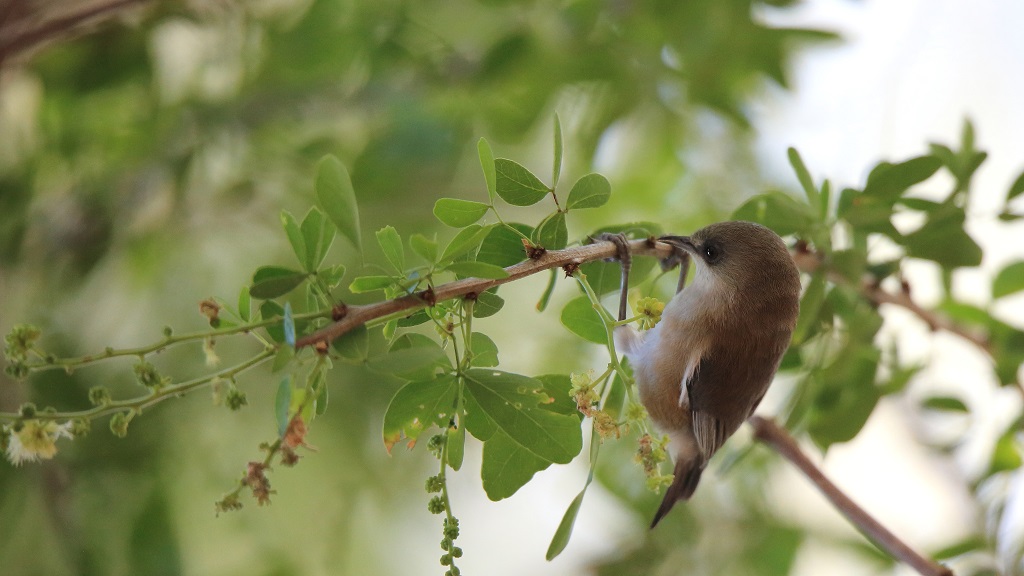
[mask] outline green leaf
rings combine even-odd
[[[578,418],[559,414],[537,407],[539,401],[548,401],[542,392],[543,386],[538,380],[524,376],[487,369],[473,368],[466,372],[465,379],[466,390],[480,408],[510,439],[541,459],[557,463],[569,463],[582,449],[582,437]]]
[[[251,319],[251,296],[248,287],[243,286],[240,290],[238,300],[238,310],[239,316],[242,321],[248,323]]]
[[[983,550],[987,548],[988,542],[984,536],[978,535],[972,535],[958,542],[932,553],[932,557],[936,560],[941,561],[949,560],[962,555],[979,550]]]
[[[831,264],[830,268],[838,273],[854,284],[858,283],[862,278],[867,266],[866,255],[863,251],[852,249],[847,250],[838,250],[831,253]],[[891,263],[875,263],[873,266],[873,272],[879,273],[874,277],[879,280],[888,276],[885,272],[890,268]],[[895,264],[898,270],[898,260]]]
[[[315,207],[311,207],[302,221],[301,230],[304,240],[306,258],[302,261],[307,271],[312,272],[318,270],[333,243],[336,233],[335,227],[327,221],[322,211]]]
[[[906,235],[902,243],[906,248],[909,256],[934,261],[948,269],[969,266],[976,266],[981,263],[982,255],[981,247],[966,233],[964,228],[965,216],[964,209],[951,204],[945,204],[930,213],[924,225],[914,232]]]
[[[445,267],[445,270],[452,272],[462,277],[474,277],[488,279],[499,279],[506,278],[510,275],[503,268],[487,263],[475,261],[459,261],[452,263]]]
[[[386,258],[396,271],[401,273],[405,267],[404,247],[400,237],[394,227],[388,225],[376,232],[376,236],[379,244]]]
[[[305,267],[307,259],[306,249],[304,237],[298,223],[290,212],[282,210],[280,217],[282,224],[294,253],[295,253],[298,262]],[[310,271],[307,267],[307,271]]]
[[[582,421],[583,416],[579,411],[576,402],[570,393],[572,386],[571,378],[565,374],[547,374],[538,376],[535,378],[542,383],[545,393],[551,400],[547,403],[542,405],[542,408],[551,411],[561,414],[572,416]]]
[[[284,313],[282,325],[285,341],[290,347],[294,348],[296,340],[296,329],[291,309],[291,305],[290,302],[285,302],[284,307]]]
[[[969,409],[963,401],[956,397],[944,396],[934,396],[928,398],[921,402],[921,407],[925,409],[948,412],[955,412],[968,413]]]
[[[580,296],[570,301],[563,309],[560,316],[561,323],[572,332],[588,341],[600,344],[607,344],[607,332],[603,321],[587,296]]]
[[[424,323],[430,321],[431,317],[424,309],[420,309],[404,317],[397,319],[398,327],[413,327]]]
[[[813,441],[824,450],[832,444],[849,441],[858,434],[874,410],[881,395],[875,383],[880,354],[870,341],[866,344],[850,342],[840,351],[836,359],[823,370],[812,373],[809,379],[815,395],[808,430]]]
[[[451,364],[443,349],[432,339],[422,334],[408,333],[397,338],[387,353],[370,361],[369,366],[376,371],[394,375],[409,380],[424,380],[431,379],[439,369],[450,370]]]
[[[556,188],[560,177],[560,173],[562,165],[563,147],[562,131],[559,116],[555,113],[554,120],[554,150],[553,169],[552,188]]]
[[[811,176],[798,151],[791,146],[787,151],[789,160],[806,195],[809,203],[813,206],[819,204],[819,194]]]
[[[896,164],[885,162],[879,163],[869,175],[864,190],[864,195],[876,197],[891,202],[903,194],[912,186],[930,178],[942,165],[941,159],[930,155],[915,158]]]
[[[326,412],[329,401],[329,387],[326,381],[325,369],[319,369],[311,376],[314,380],[314,384],[313,389],[316,393],[316,398],[314,402],[315,416],[321,416]]]
[[[454,410],[458,387],[456,379],[452,376],[446,374],[432,379],[412,381],[398,390],[390,402],[384,417],[382,433],[384,443],[388,451],[404,436],[414,443],[421,433],[432,425],[447,426],[450,416]]]
[[[342,235],[346,237],[358,251],[362,251],[361,242],[358,209],[355,193],[348,173],[344,165],[334,156],[326,155],[318,163],[316,169],[315,191],[320,206]]]
[[[434,204],[433,213],[438,220],[451,227],[462,228],[476,222],[483,217],[489,208],[488,204],[472,201],[450,198],[441,198]]]
[[[1012,184],[1008,192],[1006,202],[1007,204],[1014,199],[1024,193],[1024,172],[1022,172]]]
[[[300,285],[307,277],[306,273],[276,266],[262,266],[255,271],[252,284],[249,289],[250,296],[259,299],[272,299],[285,295]]]
[[[595,208],[606,204],[611,194],[611,185],[603,175],[596,173],[592,173],[583,176],[575,182],[569,194],[566,206],[567,210],[572,209]]]
[[[549,467],[551,462],[541,458],[513,440],[505,433],[500,430],[484,443],[481,471],[481,479],[484,490],[490,500],[497,501],[511,496],[520,488],[531,480],[535,473]]]
[[[549,280],[536,305],[536,310],[539,312],[543,312],[546,310],[554,291],[558,277],[558,271],[553,268],[549,270]]]
[[[732,220],[746,220],[761,224],[773,230],[781,236],[797,233],[805,233],[809,231],[817,220],[816,212],[809,205],[797,201],[782,192],[769,192],[751,197],[732,214]]]
[[[792,346],[798,346],[803,343],[811,336],[817,333],[821,315],[821,311],[824,300],[826,283],[824,272],[819,271],[813,275],[801,300],[799,308],[799,317],[792,336]]]
[[[460,422],[458,426],[449,428],[446,444],[447,444],[447,463],[454,471],[458,471],[461,467],[464,459],[466,432],[465,426]]]
[[[559,555],[565,548],[569,541],[588,486],[590,485],[589,481],[573,500],[564,514],[562,519],[553,537],[546,554],[546,558],[549,562]]]
[[[1013,471],[1019,469],[1024,463],[1019,449],[1017,437],[1019,433],[1021,424],[1019,418],[1003,433],[997,441],[992,453],[988,471],[986,476],[990,476],[997,473]]]
[[[999,298],[1016,293],[1024,289],[1024,261],[1016,261],[1005,266],[997,275],[992,284],[992,295],[993,299]]]
[[[499,158],[494,161],[496,177],[496,192],[506,203],[517,206],[529,206],[537,203],[550,193],[550,189],[525,167],[509,159]]]
[[[266,300],[259,306],[259,317],[265,320],[269,320],[278,317],[283,317],[284,310],[282,306],[273,300]],[[274,342],[280,343],[284,343],[284,336],[282,324],[273,324],[265,327],[268,334]]]
[[[276,373],[279,372],[288,366],[295,356],[295,348],[291,345],[279,347],[275,354],[272,365],[272,373]]]
[[[486,442],[496,434],[499,430],[497,425],[480,406],[471,394],[466,393],[463,397],[464,407],[465,412],[464,425],[467,431],[482,442]]]
[[[278,426],[278,433],[279,437],[283,437],[286,433],[289,422],[289,411],[291,403],[292,388],[291,383],[291,377],[289,374],[280,381],[275,398],[275,415]]]
[[[393,279],[389,276],[362,276],[354,279],[349,286],[349,290],[353,293],[363,293],[372,291],[385,289],[393,284]]]
[[[495,367],[499,365],[498,354],[498,349],[495,343],[487,336],[479,332],[473,332],[471,336],[471,340],[473,356],[470,365],[476,367]]]
[[[854,227],[855,231],[864,234],[875,232],[881,233],[898,240],[902,237],[891,222],[894,211],[894,204],[887,199],[870,196],[852,189],[847,188],[841,193],[838,214]]]
[[[971,304],[950,300],[945,300],[939,304],[938,309],[952,320],[959,323],[967,324],[987,330],[995,321],[989,312],[977,306]]]
[[[524,236],[529,238],[533,230],[530,226],[517,223],[511,223],[506,226],[502,225],[494,226],[482,242],[476,258],[480,262],[484,262],[505,268],[525,260],[526,256],[523,244]]]
[[[534,243],[550,250],[558,250],[563,248],[567,245],[568,239],[568,235],[565,212],[554,212],[544,219],[533,232],[532,239]]]
[[[496,195],[496,186],[495,163],[493,153],[489,144],[483,137],[478,142],[478,155],[485,180],[489,198],[492,205]]]
[[[340,264],[324,268],[318,271],[318,276],[328,287],[331,290],[339,286],[346,272],[346,266]]]
[[[368,330],[364,324],[360,324],[332,341],[332,345],[335,350],[343,359],[356,363],[362,363],[367,360],[369,351],[369,334]]]
[[[473,224],[464,228],[452,239],[444,250],[438,262],[451,262],[456,258],[478,247],[489,232],[491,228]]]
[[[438,245],[436,241],[428,238],[423,235],[415,232],[409,239],[410,246],[415,253],[431,264],[435,263],[437,259],[438,249]]]
[[[994,320],[990,334],[993,351],[992,355],[996,362],[995,371],[1001,385],[1006,386],[1018,385],[1017,373],[1024,362],[1024,331],[998,320]]]
[[[491,316],[500,311],[504,304],[504,300],[499,296],[490,291],[486,291],[477,295],[477,300],[473,310],[473,318],[483,318]]]

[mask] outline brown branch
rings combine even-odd
[[[113,0],[109,3],[91,6],[73,14],[54,18],[35,28],[16,33],[8,40],[3,40],[3,34],[0,34],[0,65],[7,59],[46,41],[62,35],[68,35],[77,28],[91,21],[112,16],[135,5],[148,3],[153,0]],[[16,12],[15,7],[19,4],[13,1],[0,20],[0,33],[6,27],[11,26],[11,15]]]
[[[841,513],[868,538],[893,557],[905,563],[924,576],[954,576],[951,569],[919,554],[860,507],[825,476],[821,470],[803,453],[797,443],[787,432],[772,421],[755,415],[747,421],[753,426],[756,438],[768,445],[798,468]]]
[[[435,302],[462,297],[473,297],[493,287],[553,268],[580,264],[616,256],[616,246],[610,242],[600,242],[593,244],[554,251],[547,251],[538,257],[506,268],[510,276],[500,279],[467,278],[442,285],[427,291],[368,305],[354,305],[347,307],[345,314],[341,319],[297,341],[296,348],[327,344],[349,331],[370,321],[403,311],[411,311],[431,305]],[[633,254],[666,258],[672,254],[672,248],[666,244],[644,240],[638,240],[628,243]]]

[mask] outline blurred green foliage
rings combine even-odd
[[[288,0],[195,8],[160,4],[134,26],[113,26],[47,47],[24,62],[5,61],[0,89],[0,181],[0,329],[31,320],[47,334],[46,349],[63,358],[151,340],[164,323],[182,331],[205,327],[194,303],[207,296],[241,294],[234,322],[284,316],[287,308],[272,300],[307,285],[307,300],[295,299],[296,309],[348,285],[352,303],[397,296],[423,280],[408,270],[498,277],[524,239],[556,249],[597,228],[686,230],[733,213],[795,236],[823,259],[805,290],[794,346],[783,365],[797,375],[787,410],[790,425],[824,448],[856,436],[882,396],[901,392],[917,369],[875,342],[883,318],[859,290],[861,277],[896,278],[905,258],[929,260],[945,272],[979,263],[982,252],[963,227],[973,173],[983,161],[968,123],[958,150],[936,144],[922,157],[876,166],[861,189],[834,190],[815,181],[795,150],[789,154],[805,199],[775,191],[747,198],[765,185],[750,160],[746,104],[768,81],[787,88],[786,71],[795,49],[835,37],[827,32],[764,26],[758,14],[791,6],[791,1],[401,1]],[[447,379],[427,377],[452,364],[436,342],[408,328],[444,318],[421,313],[385,324],[384,332],[360,330],[333,343],[341,360],[330,373],[331,400],[310,440],[320,449],[297,468],[272,474],[275,505],[212,518],[212,501],[237,479],[245,461],[262,457],[257,442],[289,427],[289,409],[322,411],[327,404],[325,370],[311,369],[307,384],[258,375],[239,378],[250,407],[237,413],[211,407],[202,393],[149,410],[117,441],[100,428],[43,464],[0,470],[0,563],[8,574],[235,573],[442,573],[440,567],[405,564],[379,542],[424,535],[422,479],[437,467],[424,449],[387,460],[379,437],[416,439],[423,422],[445,424],[419,404],[421,387],[448,395]],[[808,534],[766,505],[760,486],[774,462],[763,449],[746,452],[743,473],[726,476],[739,504],[684,507],[651,535],[638,532],[657,500],[630,461],[636,442],[606,442],[593,476],[639,518],[636,543],[594,561],[600,574],[688,573],[694,565],[711,574],[780,574],[788,572]],[[560,424],[577,416],[565,403],[564,376],[534,379],[559,403],[533,406],[541,390],[516,390],[528,410],[511,412],[487,390],[494,380],[523,378],[489,369],[520,335],[473,332],[472,401],[489,416],[467,426],[484,444],[483,488],[495,499],[508,496],[535,473],[580,451],[576,443],[542,458],[523,452],[517,441],[537,443],[544,429],[519,427],[522,413]],[[68,373],[40,372],[23,384],[0,376],[0,410],[11,411],[28,399],[40,406],[84,406],[97,383],[121,396],[135,390],[127,364]],[[1015,385],[1023,332],[989,312],[954,300],[947,289],[941,312],[984,332],[1001,382]],[[568,372],[565,357],[586,357],[586,344],[540,327],[535,338],[551,338],[524,373]],[[199,349],[172,349],[150,358],[179,382],[205,373]],[[981,485],[1021,466],[1015,422],[999,440]],[[600,340],[598,326],[564,297],[548,315]],[[941,202],[914,197],[912,188],[941,169],[952,177],[954,188]],[[584,269],[598,295],[618,287],[614,264],[590,263]],[[522,295],[481,293],[469,316],[483,320]],[[517,206],[512,226],[488,228],[477,223],[499,199]],[[993,285],[993,299],[1022,290],[1019,262],[1006,267]],[[995,544],[980,529],[947,556],[988,555]],[[313,328],[317,320],[298,316],[267,334],[275,344]],[[252,355],[253,345],[222,342],[215,351],[227,364]],[[952,396],[926,399],[925,410],[963,413],[964,401]],[[868,251],[870,236],[897,246],[897,256],[880,262]],[[1024,191],[1024,176],[1011,187],[1001,219],[1020,217],[1010,202]],[[695,152],[715,137],[725,156],[706,163]],[[921,226],[903,233],[893,223],[894,213],[920,216]],[[528,206],[548,197],[549,182],[562,204],[553,212]],[[494,473],[499,459],[519,462],[522,478]],[[878,566],[877,552],[840,541]],[[461,465],[464,434],[447,457]],[[638,262],[637,283],[652,271],[653,262]],[[605,406],[623,402],[620,381]],[[553,151],[550,125],[560,117]]]

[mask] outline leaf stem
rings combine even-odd
[[[32,419],[47,420],[68,420],[81,418],[94,419],[119,412],[132,411],[137,413],[168,398],[186,393],[194,389],[208,384],[217,379],[230,379],[247,370],[252,368],[273,357],[276,352],[276,348],[268,348],[244,362],[218,372],[177,384],[159,387],[146,396],[127,400],[113,401],[85,410],[69,412],[37,412]],[[21,418],[20,414],[9,412],[0,412],[0,420],[17,420]]]

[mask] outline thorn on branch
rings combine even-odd
[[[436,304],[437,300],[433,287],[429,286],[424,290],[421,291],[416,295],[429,306],[433,306]]]
[[[521,240],[526,254],[530,260],[536,260],[543,256],[547,251],[544,247],[535,245],[525,238]]]
[[[327,340],[323,339],[321,340],[317,340],[314,345],[314,349],[316,353],[322,356],[327,355],[329,348],[329,344]]]

